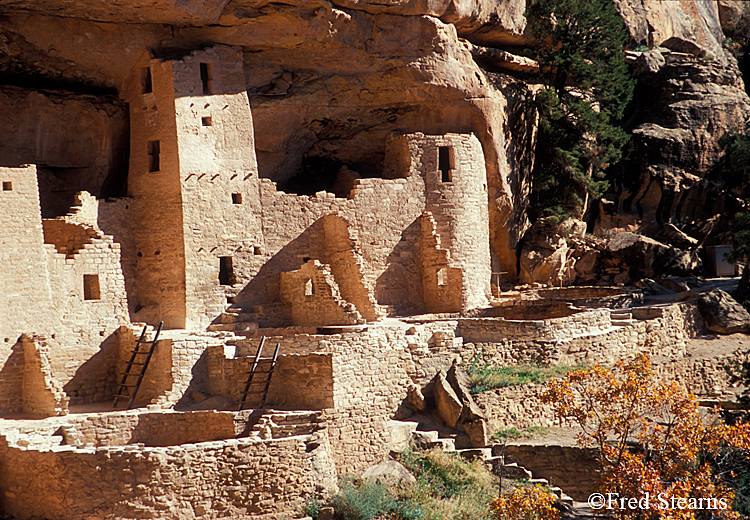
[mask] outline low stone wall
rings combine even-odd
[[[543,478],[548,480],[551,485],[561,487],[563,491],[577,501],[586,501],[590,494],[594,492],[600,475],[597,449],[572,446],[542,445],[518,445],[513,444],[505,446],[503,452],[506,461],[515,462],[531,471],[534,478]]]
[[[609,310],[596,310],[577,313],[570,316],[558,318],[534,320],[508,320],[501,318],[469,318],[459,319],[458,335],[462,336],[465,341],[476,342],[500,342],[507,339],[525,341],[531,338],[550,341],[564,341],[581,336],[598,334],[612,327]]]
[[[71,416],[63,428],[64,434],[74,436],[83,444],[90,444],[96,447],[105,446],[119,446],[138,443],[151,447],[168,446],[233,438],[239,433],[235,425],[237,413],[216,411],[172,412],[168,410],[149,412],[135,411],[118,412],[80,416]]]
[[[21,518],[63,518],[70,520],[101,518],[139,519],[144,518],[223,518],[274,513],[294,513],[302,505],[305,495],[318,490],[321,484],[334,485],[335,470],[331,462],[327,437],[323,431],[311,436],[302,436],[276,440],[236,439],[168,447],[140,448],[136,446],[85,448],[57,446],[45,451],[10,445],[0,437],[0,513]]]
[[[561,334],[555,339],[529,339],[536,337],[531,334],[525,337],[504,337],[499,334],[481,332],[483,325],[467,325],[466,320],[460,320],[459,333],[466,333],[463,358],[466,364],[477,354],[497,365],[509,365],[523,363],[566,365],[592,365],[596,363],[610,364],[620,359],[642,352],[655,356],[678,358],[685,356],[687,341],[704,329],[702,319],[696,306],[688,302],[662,307],[646,307],[629,309],[637,321],[627,326],[611,327],[590,335],[579,336],[568,333]],[[607,313],[606,320],[611,323],[607,309],[597,313]],[[530,325],[528,330],[533,330],[535,325]]]

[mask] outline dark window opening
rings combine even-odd
[[[242,194],[240,193],[232,193],[232,200],[233,204],[242,204],[243,200]]]
[[[311,259],[311,257],[303,257],[303,263],[306,263],[310,261]]]
[[[12,191],[12,182],[8,181],[4,182],[2,182],[2,190],[5,191]]]
[[[232,296],[227,296],[226,298],[227,304],[236,304],[236,297]]]
[[[213,87],[212,68],[210,64],[206,63],[200,63],[200,76],[202,84],[202,89],[203,95],[207,95],[212,94]]]
[[[253,254],[256,255],[261,255],[262,253],[262,248],[258,246],[254,246],[253,249]]]
[[[141,75],[142,93],[145,94],[153,92],[152,80],[152,76],[150,66],[142,69]]]
[[[83,275],[83,286],[84,300],[99,300],[101,297],[99,277],[96,273],[92,275]]]
[[[160,169],[160,141],[156,140],[157,141],[148,141],[149,172],[158,172]]]
[[[448,183],[452,182],[452,171],[454,168],[453,159],[453,155],[451,147],[441,147],[438,148],[438,168],[441,173],[441,182]]]
[[[212,118],[209,116],[205,117],[202,117],[201,120],[202,126],[206,127],[211,126],[212,126]]]
[[[220,257],[219,260],[219,281],[221,285],[234,285],[236,281],[233,269],[233,260],[231,256],[227,257]]]

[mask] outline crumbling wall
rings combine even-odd
[[[372,286],[364,278],[364,262],[357,246],[356,239],[349,223],[344,219],[335,215],[328,215],[322,218],[324,233],[324,259],[326,264],[330,265],[332,273],[340,290],[342,298],[352,303],[367,321],[376,321],[384,316],[384,312],[378,305],[374,297]]]
[[[322,264],[317,260],[309,260],[297,271],[284,272],[280,273],[280,296],[281,300],[288,303],[291,308],[291,316],[293,325],[350,325],[364,322],[364,320],[352,303],[346,301],[342,298],[337,284],[328,265]]]
[[[23,347],[24,357],[22,401],[22,412],[25,416],[34,417],[46,417],[58,415],[66,415],[68,411],[67,407],[69,399],[52,375],[49,359],[49,348],[42,337],[31,338],[22,334],[20,341]]]
[[[442,244],[442,237],[438,234],[436,223],[431,213],[424,212],[421,221],[422,241],[421,245],[422,277],[425,307],[428,312],[437,313],[459,313],[462,309],[462,291],[463,277],[461,268],[450,267],[450,252]]]

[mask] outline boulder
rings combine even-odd
[[[462,405],[462,410],[456,428],[469,436],[470,447],[485,447],[489,441],[489,435],[486,418],[483,412],[472,398],[469,390],[471,383],[469,378],[464,369],[454,361],[448,372],[446,379],[455,392]]]
[[[697,254],[672,247],[647,237],[628,232],[616,234],[610,241],[608,245],[608,250],[613,257],[618,259],[625,265],[629,267],[631,277],[636,279],[664,275],[689,275],[694,272],[701,271],[702,263]]]
[[[559,284],[573,281],[577,275],[573,267],[575,261],[566,237],[573,236],[580,236],[585,230],[585,226],[582,222],[571,219],[555,226],[549,219],[540,219],[534,223],[524,236],[519,265],[520,269],[519,276],[520,283],[525,284],[536,282],[546,284]]]
[[[408,471],[408,469],[398,462],[393,460],[388,460],[367,468],[362,475],[362,480],[370,482],[375,482],[388,485],[408,485],[416,482],[416,478]]]
[[[726,292],[715,288],[711,288],[701,293],[697,299],[697,303],[707,328],[712,331],[721,334],[730,334],[740,332],[746,332],[750,331],[750,313],[740,304]]]
[[[406,406],[415,411],[424,411],[426,407],[425,400],[424,396],[418,386],[412,383],[409,387],[404,403]]]
[[[463,405],[461,401],[445,378],[442,372],[438,372],[433,380],[433,393],[437,412],[439,417],[450,427],[455,429],[461,416]]]

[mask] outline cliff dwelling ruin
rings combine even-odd
[[[463,370],[482,359],[497,365],[589,366],[647,353],[659,360],[658,373],[684,383],[706,404],[726,404],[737,394],[717,360],[739,359],[739,350],[704,359],[695,353],[695,338],[704,332],[748,332],[749,322],[736,329],[717,329],[698,301],[706,291],[733,288],[733,278],[708,283],[701,277],[703,246],[723,247],[721,216],[734,202],[712,194],[708,171],[719,154],[717,140],[700,134],[714,123],[727,129],[750,114],[740,69],[722,50],[717,2],[691,17],[682,33],[643,8],[626,21],[634,43],[650,40],[651,50],[628,50],[629,66],[662,87],[685,70],[702,71],[685,91],[707,91],[701,125],[692,135],[679,124],[671,97],[659,126],[633,107],[632,183],[618,185],[615,201],[603,198],[590,221],[551,226],[547,220],[528,221],[528,192],[539,120],[531,107],[539,66],[522,53],[531,43],[522,20],[526,2],[511,0],[467,14],[462,9],[348,2],[279,6],[236,1],[124,3],[0,1],[0,123],[0,375],[0,517],[21,519],[176,518],[296,518],[307,498],[334,493],[342,476],[359,474],[413,443],[481,459],[492,469],[568,484],[555,491],[563,501],[582,501],[593,488],[592,453],[568,446],[509,446],[499,453],[491,434],[508,427],[550,427],[556,423],[540,402],[538,384],[469,393]],[[652,157],[661,146],[674,164]]]

